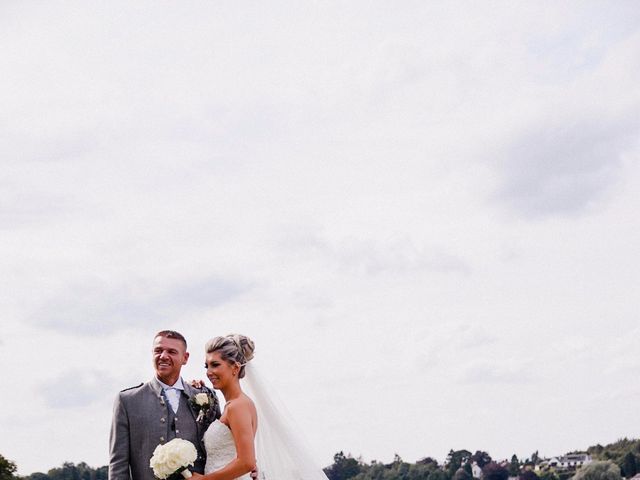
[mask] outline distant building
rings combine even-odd
[[[586,453],[572,453],[543,460],[536,466],[536,470],[542,470],[548,467],[554,468],[558,470],[576,470],[579,468],[592,462],[591,456]]]

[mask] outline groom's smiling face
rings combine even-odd
[[[158,336],[154,339],[153,348],[153,360],[156,373],[159,380],[168,385],[174,385],[180,376],[181,367],[187,363],[189,355],[183,342],[177,339]]]

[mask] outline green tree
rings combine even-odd
[[[104,466],[97,468],[95,474],[95,480],[108,480],[108,466]]]
[[[621,475],[620,468],[614,463],[610,461],[596,461],[580,468],[573,478],[575,480],[621,480]]]
[[[503,466],[495,462],[491,462],[484,466],[482,470],[483,475],[482,476],[483,480],[507,480],[509,476],[508,470]]]
[[[512,455],[508,470],[509,474],[509,476],[514,477],[515,477],[519,476],[520,472],[520,463],[516,454]]]
[[[360,472],[352,479],[359,480],[384,480],[386,468],[384,464],[379,463],[374,460],[370,465],[364,464],[360,464]]]
[[[472,455],[470,451],[462,449],[464,450],[457,450],[459,451],[450,450],[446,460],[446,469],[448,477],[451,478],[454,476],[457,470],[467,464]]]
[[[623,438],[613,443],[603,446],[598,444],[598,445],[590,447],[587,451],[595,460],[611,460],[624,469],[624,458],[628,452],[636,453],[636,464],[640,459],[639,455],[640,453],[640,439],[631,439]]]
[[[50,480],[50,479],[47,474],[41,473],[42,472],[37,472],[25,477],[23,477],[23,480]]]
[[[575,471],[571,470],[561,470],[557,472],[558,478],[560,480],[570,480],[574,477],[575,473]]]
[[[538,450],[536,450],[531,456],[531,461],[535,467],[539,462],[540,464],[541,459],[540,459]]]
[[[395,479],[399,479],[403,480],[407,478],[409,473],[410,468],[411,464],[404,462],[398,454],[394,454],[394,460],[391,466],[391,473]]]
[[[477,465],[481,468],[490,463],[492,460],[491,456],[487,452],[479,450],[475,452],[471,458],[471,461],[475,461]]]
[[[428,480],[447,480],[447,476],[445,472],[444,471],[439,469],[434,469],[430,474],[428,478]]]
[[[452,478],[452,480],[472,480],[472,475],[463,468],[463,467],[458,469],[455,473]]]
[[[538,475],[540,480],[559,480],[559,478],[556,472],[553,468],[548,468],[542,471],[541,471],[539,475]]]
[[[472,467],[471,463],[468,460],[463,466],[462,468],[467,472],[470,478],[473,478],[473,474]]]
[[[533,470],[529,469],[525,469],[519,476],[519,480],[539,480],[538,476]]]
[[[62,466],[63,467],[50,469],[47,473],[48,477],[52,480],[82,480],[79,469],[71,462],[64,462]]]
[[[18,468],[15,463],[5,458],[4,456],[0,455],[0,480],[11,480],[15,478],[14,474]]]
[[[638,472],[637,462],[635,454],[630,451],[626,453],[623,459],[622,466],[622,473],[626,478],[630,478],[636,475]]]
[[[359,463],[356,459],[352,458],[350,454],[347,456],[341,451],[334,455],[334,463],[330,466],[324,469],[325,473],[330,480],[347,480],[354,477],[360,473],[360,467]],[[74,479],[63,479],[66,480],[76,480]]]
[[[409,480],[428,480],[428,477],[435,467],[431,464],[423,464],[417,463],[415,464],[410,464],[408,474],[407,472],[406,479]]]

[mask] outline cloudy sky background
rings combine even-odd
[[[0,247],[0,360],[5,367],[0,418],[0,454],[17,462],[21,474],[47,470],[66,461],[106,465],[111,406],[116,391],[151,378],[150,343],[156,330],[173,327],[188,336],[192,357],[184,376],[202,378],[203,342],[217,334],[242,332],[256,339],[256,357],[307,436],[320,465],[328,465],[338,450],[388,462],[396,452],[409,462],[428,455],[443,460],[449,449],[487,450],[494,458],[557,454],[638,434],[640,306],[640,195],[640,13],[637,2],[330,2],[72,2],[9,1],[0,3]]]

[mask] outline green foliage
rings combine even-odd
[[[452,478],[452,480],[472,480],[472,476],[465,468],[461,468],[457,470]]]
[[[624,438],[605,446],[599,444],[595,446],[590,447],[587,451],[594,459],[603,461],[610,460],[620,467],[623,475],[628,479],[640,471],[640,439],[630,439]]]
[[[105,466],[95,469],[82,462],[76,465],[71,462],[65,462],[61,467],[51,469],[46,473],[37,472],[25,477],[21,477],[21,480],[107,480],[108,476],[108,467]]]
[[[631,451],[628,451],[625,455],[622,462],[622,473],[626,478],[630,478],[634,476],[638,473],[638,461],[635,454]]]
[[[492,461],[492,460],[491,456],[486,452],[477,450],[471,458],[471,461],[474,462],[481,468],[488,464]]]
[[[487,452],[477,450],[473,455],[467,450],[450,450],[444,465],[440,466],[436,460],[430,457],[425,457],[414,463],[404,462],[397,453],[390,465],[373,461],[369,465],[341,451],[334,455],[334,463],[323,470],[330,480],[471,480],[471,463],[475,461],[483,470],[484,480],[507,480],[509,476],[519,476],[519,480],[621,480],[621,470],[628,479],[640,471],[640,440],[626,438],[605,446],[599,445],[590,447],[587,451],[595,460],[602,460],[583,467],[574,475],[575,471],[564,471],[547,468],[537,474],[530,469],[542,460],[536,450],[531,456],[531,460],[520,461],[516,455],[512,455],[510,463],[506,467],[496,464]],[[24,477],[14,476],[17,469],[16,464],[0,456],[0,480],[108,480],[108,466],[95,469],[82,462],[76,465],[66,461],[61,467],[52,469],[45,473],[38,472]]]
[[[539,480],[538,476],[533,470],[529,469],[525,469],[519,476],[519,480]]]
[[[483,480],[507,480],[509,476],[508,470],[503,466],[495,462],[491,462],[484,466],[482,470],[483,475],[482,476]]]
[[[448,480],[446,474],[443,470],[437,469],[430,473],[428,480]]]
[[[374,461],[369,465],[359,462],[359,473],[352,480],[428,480],[433,471],[440,471],[436,461],[432,459],[424,459],[414,464],[405,462],[396,454],[393,462],[385,465]],[[440,480],[449,480],[445,477]]]
[[[520,463],[517,456],[514,454],[511,458],[511,460],[508,468],[509,476],[515,477],[519,476],[520,472]]]
[[[334,463],[324,470],[329,480],[347,480],[354,477],[360,473],[360,466],[358,461],[349,454],[345,456],[343,452],[341,451],[334,455]]]
[[[418,463],[410,465],[408,474],[406,478],[409,480],[428,480],[429,476],[436,467],[432,464],[416,464]]]
[[[575,480],[621,480],[620,468],[616,464],[611,461],[596,461],[581,467],[573,478]]]
[[[559,480],[559,477],[554,468],[549,468],[542,471],[538,474],[539,479],[542,480]]]
[[[531,464],[532,462],[534,466],[538,464],[541,460],[539,456],[539,452],[537,450],[532,454],[531,459]]]
[[[599,444],[588,448],[587,451],[595,460],[611,460],[617,464],[621,465],[626,454],[629,452],[633,453],[636,457],[636,461],[640,460],[640,439],[631,439],[623,438],[614,443],[603,446]]]
[[[450,450],[445,463],[447,476],[451,479],[459,469],[469,462],[472,456],[471,452],[463,449],[458,451]]]
[[[18,468],[15,463],[5,458],[4,456],[0,455],[0,480],[11,480],[15,478],[14,474]]]
[[[572,470],[561,470],[557,472],[557,473],[559,480],[569,480],[573,478],[576,471]]]

